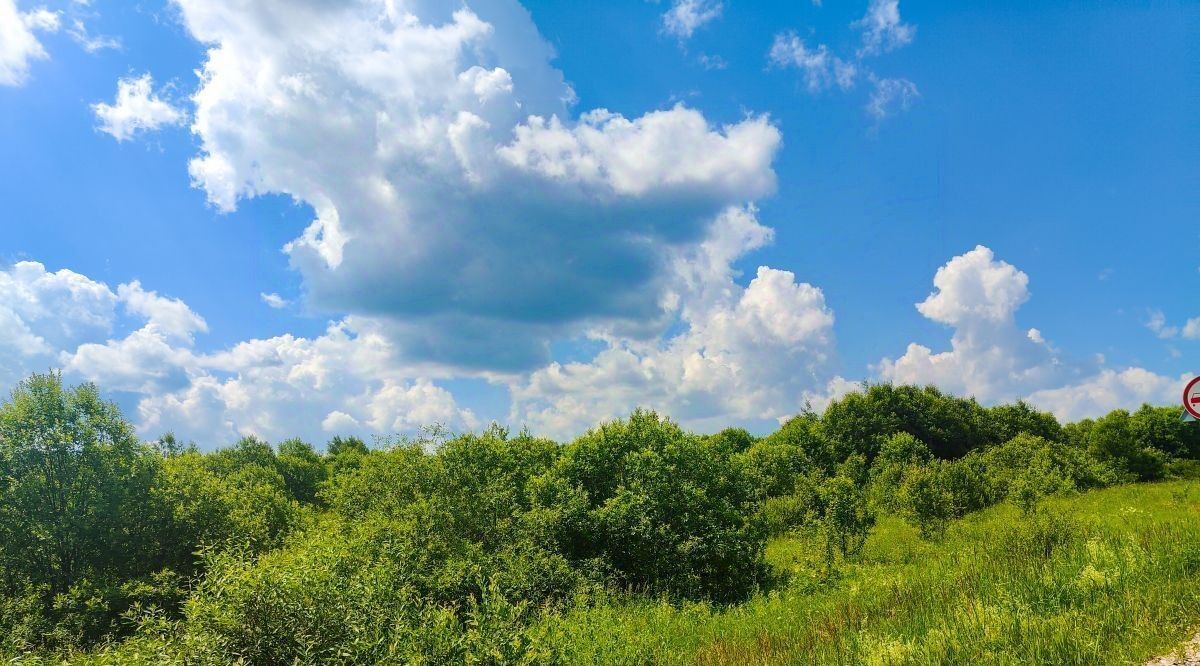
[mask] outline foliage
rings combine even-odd
[[[925,444],[906,432],[900,432],[884,439],[877,457],[870,469],[872,501],[883,510],[896,513],[901,507],[899,492],[906,472],[909,468],[928,464],[932,459],[932,454]]]
[[[904,431],[926,444],[935,457],[948,459],[957,458],[989,442],[986,429],[987,415],[984,409],[972,399],[964,399],[946,395],[934,387],[896,386],[889,384],[873,384],[860,393],[852,393],[829,404],[821,420],[824,431],[836,444],[835,448],[842,459],[853,453],[862,453],[872,462],[884,439]]]
[[[1153,425],[1153,419],[1144,419],[1139,421],[1132,418],[1127,411],[1118,409],[1098,419],[1086,428],[1085,441],[1090,452],[1101,461],[1110,462],[1139,480],[1151,480],[1163,477],[1167,454],[1163,448],[1173,447],[1174,442],[1163,442],[1156,447],[1148,430],[1135,428],[1140,423],[1145,426]]]
[[[763,572],[762,550],[766,535],[751,517],[754,507],[754,491],[745,472],[731,461],[731,452],[721,440],[700,438],[683,432],[677,425],[651,412],[638,410],[627,419],[602,424],[567,447],[550,472],[537,480],[535,491],[538,507],[557,546],[573,562],[599,568],[614,584],[624,588],[685,598],[708,598],[729,602],[743,597],[754,589]]]
[[[1141,664],[1193,637],[1200,610],[1200,508],[1196,492],[1182,509],[1172,497],[1184,484],[1177,483],[1128,485],[1066,498],[1049,498],[1046,509],[1028,518],[1004,503],[959,524],[935,544],[919,538],[918,530],[894,518],[882,518],[857,561],[843,564],[839,577],[814,585],[821,578],[820,536],[794,535],[775,541],[768,550],[772,566],[790,572],[789,585],[730,609],[698,604],[671,606],[639,598],[592,604],[543,618],[538,632],[558,663],[694,664]]]
[[[37,633],[49,641],[94,641],[109,630],[126,601],[120,587],[124,582],[149,575],[161,562],[153,489],[161,471],[161,459],[150,446],[140,444],[114,404],[102,400],[95,386],[88,384],[72,388],[64,387],[59,374],[35,375],[20,383],[0,409],[0,584],[8,601],[1,628],[35,641]],[[12,606],[38,609],[27,618],[13,613]]]
[[[143,516],[160,460],[136,438],[114,404],[103,401],[94,385],[64,388],[59,374],[36,375],[20,383],[0,410],[0,528],[4,572],[10,577],[35,586],[46,585],[51,594],[64,593],[87,575],[128,575],[137,571],[144,560],[153,554],[154,542],[145,531]]]
[[[1148,407],[1064,425],[1022,402],[988,407],[926,387],[875,385],[832,402],[822,415],[807,409],[761,439],[738,427],[698,436],[647,410],[601,425],[566,445],[497,427],[455,436],[436,426],[413,438],[332,438],[323,453],[298,438],[273,444],[251,436],[207,453],[168,434],[143,444],[95,386],[64,387],[58,374],[29,377],[0,408],[0,657],[28,663],[147,664],[301,663],[826,662],[856,663],[1063,662],[1058,645],[1103,662],[1073,623],[1101,632],[1125,661],[1146,656],[1144,636],[1163,638],[1168,617],[1200,619],[1200,609],[1144,585],[1181,592],[1200,584],[1194,488],[1176,481],[1169,489],[1169,514],[1158,486],[1145,487],[1156,514],[1132,499],[1116,508],[1090,497],[1133,497],[1134,489],[1079,494],[1131,481],[1199,477],[1199,430],[1178,422],[1177,409]],[[1160,607],[1125,612],[1123,605],[1152,602]],[[1093,508],[1063,516],[1064,502]]]
[[[845,557],[854,556],[860,553],[876,520],[876,513],[869,507],[866,483],[866,463],[863,455],[855,455],[839,466],[836,474],[825,482],[819,492],[823,515],[823,525],[827,542],[827,552],[834,546]]]

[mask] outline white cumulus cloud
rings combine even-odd
[[[1167,377],[1142,368],[1133,367],[1122,370],[1106,369],[1082,381],[1061,387],[1039,390],[1028,396],[1029,402],[1054,413],[1060,420],[1070,421],[1099,416],[1118,408],[1133,409],[1143,403],[1160,404],[1178,404],[1179,396],[1185,377]]]
[[[102,102],[92,104],[92,109],[99,122],[98,129],[112,136],[119,141],[129,140],[140,132],[153,131],[165,126],[181,124],[186,118],[186,113],[154,92],[152,77],[149,73],[136,77],[118,79],[116,96],[113,104]]]
[[[876,368],[878,378],[896,383],[931,384],[956,394],[974,396],[987,404],[1023,398],[1068,420],[1100,415],[1117,407],[1134,408],[1143,402],[1170,403],[1180,381],[1142,368],[1105,369],[1103,357],[1087,363],[1075,362],[1053,347],[1038,328],[1022,329],[1016,324],[1015,313],[1030,297],[1028,276],[1007,262],[997,259],[989,248],[981,246],[956,257],[937,270],[934,280],[935,291],[916,306],[921,315],[953,328],[949,351],[937,352],[915,342],[908,345],[905,354],[896,359],[884,358]]]
[[[275,440],[297,435],[320,441],[332,432],[366,435],[411,430],[437,422],[458,430],[478,427],[478,419],[432,377],[399,362],[393,346],[372,322],[349,319],[331,323],[323,334],[309,338],[288,335],[249,340],[215,352],[196,350],[195,336],[208,330],[207,322],[183,302],[146,289],[136,280],[114,288],[69,270],[48,271],[41,263],[26,261],[0,270],[0,387],[10,387],[29,373],[61,368],[70,381],[93,381],[106,390],[133,394],[137,404],[135,421],[140,432],[149,438],[169,429],[206,447],[221,446],[247,433]]]
[[[0,0],[0,85],[13,86],[20,86],[27,80],[31,61],[48,58],[48,54],[37,36],[38,32],[52,33],[58,31],[61,23],[59,14],[42,7],[23,12],[18,9],[15,0]]]
[[[554,53],[517,0],[476,0],[465,6],[410,0],[363,0],[348,3],[210,0],[176,0],[185,26],[207,48],[191,126],[202,148],[189,167],[193,181],[219,210],[232,211],[243,198],[278,192],[312,207],[314,221],[284,249],[304,280],[304,293],[315,310],[371,317],[384,322],[382,330],[408,359],[458,368],[515,371],[547,363],[549,342],[601,325],[657,319],[674,252],[699,244],[720,212],[770,193],[776,183],[772,163],[782,137],[767,117],[752,115],[730,124],[716,124],[696,110],[678,106],[629,117],[600,109],[574,115],[568,105],[574,94],[550,62]]]
[[[771,231],[756,222],[753,209],[731,209],[718,219],[710,239],[696,249],[678,255],[675,265],[675,284],[665,300],[678,311],[683,331],[667,340],[646,342],[620,335],[596,334],[607,346],[589,362],[554,363],[513,385],[513,421],[559,437],[572,437],[602,419],[622,415],[638,405],[653,408],[677,418],[690,427],[709,429],[748,419],[775,419],[799,411],[809,391],[823,385],[826,367],[834,346],[832,311],[827,307],[821,290],[806,283],[798,283],[790,272],[760,266],[747,287],[737,285],[730,260],[771,240]]]

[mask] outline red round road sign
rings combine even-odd
[[[1200,419],[1200,377],[1194,377],[1186,386],[1183,393],[1183,402],[1185,410],[1195,418]]]

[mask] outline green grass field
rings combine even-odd
[[[1026,517],[1012,506],[1001,505],[956,522],[940,543],[922,542],[914,529],[895,518],[882,519],[859,559],[839,563],[835,576],[826,576],[821,543],[814,535],[783,538],[772,541],[766,557],[783,578],[775,590],[724,610],[705,604],[680,606],[642,601],[596,602],[543,622],[538,631],[553,657],[570,663],[833,664],[1141,664],[1151,657],[1169,652],[1193,635],[1200,622],[1200,482],[1183,481],[1123,486],[1050,501],[1035,515]]]

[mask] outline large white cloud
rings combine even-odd
[[[479,420],[431,377],[399,362],[391,341],[371,322],[349,319],[331,324],[324,334],[309,339],[288,335],[248,341],[208,354],[195,349],[195,336],[208,330],[207,322],[180,300],[162,296],[133,281],[114,288],[69,270],[48,271],[41,263],[25,261],[0,271],[0,386],[10,386],[29,373],[61,367],[70,381],[91,380],[107,390],[132,394],[137,404],[136,422],[143,435],[154,436],[170,428],[206,447],[221,446],[246,433],[276,440],[296,434],[320,441],[332,434],[387,434],[439,423],[455,429],[477,428]]]
[[[22,261],[0,272],[0,384],[10,386],[24,374],[34,369],[43,371],[56,364],[58,351],[106,334],[111,330],[116,314],[117,296],[104,285],[67,269],[49,273],[41,263]]]
[[[711,429],[750,419],[775,419],[799,411],[808,391],[822,384],[834,343],[832,328],[834,319],[819,288],[796,282],[792,273],[761,266],[747,287],[737,285],[730,263],[734,258],[771,240],[771,231],[756,222],[753,209],[730,209],[715,222],[710,239],[695,249],[679,253],[673,265],[674,283],[664,298],[666,308],[678,311],[683,331],[663,341],[644,342],[624,336],[593,332],[607,346],[589,362],[554,363],[512,386],[513,421],[559,437],[572,437],[602,419],[622,415],[638,405],[657,409],[697,429]]]
[[[1056,388],[1050,388],[1037,391],[1029,396],[1029,401],[1052,412],[1061,420],[1072,421],[1087,417],[1095,417],[1117,408],[1132,409],[1145,402],[1153,404],[1177,404],[1185,377],[1167,377],[1142,368],[1132,367],[1119,370],[1106,369],[1080,382]]]
[[[1067,369],[1055,352],[1035,330],[1023,331],[1016,326],[1014,314],[1029,297],[1027,275],[1009,264],[996,259],[989,248],[979,246],[965,254],[955,257],[937,271],[934,280],[935,291],[916,307],[925,317],[954,328],[950,351],[938,353],[916,343],[910,344],[904,355],[894,360],[884,358],[878,369],[880,377],[898,383],[935,384],[959,394],[973,395],[984,401],[1007,400],[1023,395],[1063,377]]]
[[[176,0],[189,33],[208,46],[192,124],[202,149],[189,167],[194,181],[221,210],[235,209],[240,198],[280,192],[312,206],[317,219],[287,247],[292,265],[301,272],[312,306],[386,320],[384,330],[407,358],[459,367],[511,370],[532,368],[548,360],[548,341],[606,323],[654,318],[670,275],[670,257],[678,248],[695,247],[720,211],[758,198],[774,189],[773,158],[782,140],[777,129],[761,115],[719,127],[695,110],[679,106],[631,118],[599,109],[574,118],[568,107],[574,93],[550,63],[554,53],[516,0],[476,0],[452,7],[433,0],[322,2]]]
[[[1067,420],[1100,415],[1118,407],[1133,408],[1144,402],[1171,403],[1180,381],[1142,368],[1106,369],[1101,362],[1077,362],[1049,344],[1037,328],[1023,330],[1016,325],[1016,311],[1030,298],[1028,275],[996,257],[988,247],[980,246],[956,257],[937,270],[934,280],[935,291],[916,307],[925,317],[953,328],[949,351],[937,352],[917,343],[909,344],[904,355],[896,359],[884,358],[876,368],[878,378],[900,384],[932,384],[960,395],[970,395],[989,403],[1025,398]]]
[[[141,431],[151,434],[174,428],[182,435],[221,445],[242,434],[254,434],[276,440],[297,435],[320,441],[334,434],[384,434],[413,430],[436,422],[458,430],[477,428],[480,424],[471,410],[459,406],[450,392],[399,363],[391,343],[368,323],[349,320],[332,323],[324,334],[310,339],[288,335],[243,342],[227,350],[194,358],[187,369],[191,379],[177,390],[149,393],[137,405]]]
[[[38,8],[20,12],[14,0],[0,0],[0,85],[19,86],[27,80],[31,61],[48,58],[48,54],[37,36],[38,32],[56,32],[60,27],[61,21],[59,15],[44,8]]]

